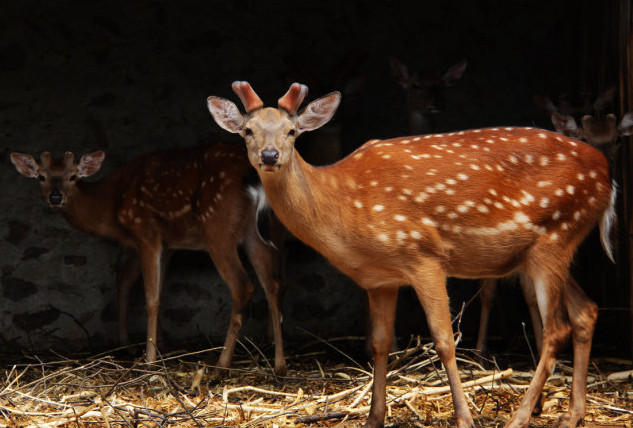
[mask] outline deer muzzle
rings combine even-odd
[[[61,192],[57,188],[53,188],[53,189],[50,193],[48,199],[51,206],[58,206],[62,205],[63,200],[63,196]]]

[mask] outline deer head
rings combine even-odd
[[[627,112],[618,126],[615,114],[608,114],[604,117],[594,117],[590,115],[583,116],[581,120],[581,126],[579,126],[571,115],[555,112],[550,116],[556,131],[570,137],[584,140],[596,147],[615,142],[621,136],[626,136],[631,135],[633,128],[633,112]]]
[[[411,134],[427,133],[432,131],[432,126],[427,126],[431,115],[441,112],[444,104],[442,93],[444,88],[452,86],[455,82],[461,78],[466,69],[468,62],[464,60],[451,66],[442,74],[434,72],[415,70],[410,70],[405,64],[395,57],[390,57],[390,63],[391,73],[395,81],[405,90],[407,97],[407,105],[409,116],[409,130]]]
[[[232,102],[223,98],[212,96],[207,99],[208,108],[214,119],[224,130],[241,135],[245,140],[248,150],[250,163],[257,169],[263,171],[278,171],[288,163],[294,150],[295,141],[302,133],[320,128],[332,118],[341,100],[341,93],[333,92],[308,104],[298,115],[297,110],[307,94],[307,87],[297,83],[293,84],[285,95],[278,100],[278,108],[262,108],[259,98],[247,82],[234,82],[232,87],[243,103],[246,110],[246,115],[241,114],[238,107]]]
[[[105,153],[101,150],[82,156],[79,163],[75,163],[75,155],[71,152],[66,152],[62,159],[53,159],[50,152],[42,152],[40,164],[30,155],[16,152],[11,153],[10,159],[19,173],[27,177],[38,179],[41,187],[42,193],[49,206],[53,208],[63,208],[71,200],[76,189],[77,182],[81,179],[95,174],[100,168],[105,157]]]

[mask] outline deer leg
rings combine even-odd
[[[508,428],[527,427],[533,410],[540,396],[543,386],[555,368],[556,354],[568,338],[571,332],[571,327],[565,319],[565,310],[562,306],[562,289],[565,285],[566,279],[552,272],[539,272],[538,276],[532,277],[535,293],[543,323],[543,345],[540,358],[532,380],[519,406],[505,427]]]
[[[147,319],[146,361],[150,363],[156,361],[157,339],[157,322],[160,299],[160,284],[163,282],[161,277],[164,270],[162,263],[162,249],[159,245],[151,246],[147,245],[139,249],[143,278],[145,296]]]
[[[481,310],[479,327],[478,336],[476,344],[476,350],[481,354],[487,349],[487,341],[488,323],[493,300],[496,293],[497,282],[497,278],[487,278],[480,281],[480,294]]]
[[[528,308],[534,332],[535,340],[538,353],[540,355],[542,351],[543,341],[543,325],[533,284],[530,278],[526,275],[521,275],[520,282],[525,300]]]
[[[434,266],[426,266],[412,285],[424,310],[428,325],[434,341],[436,351],[445,368],[450,386],[456,420],[456,427],[461,428],[474,428],[474,422],[468,406],[459,375],[456,362],[454,338],[451,323],[448,297],[445,285],[446,278],[440,267]]]
[[[592,338],[597,317],[597,306],[585,294],[575,281],[570,277],[567,282],[564,294],[565,306],[572,328],[572,334],[574,358],[570,409],[560,417],[557,426],[561,428],[574,428],[582,424],[585,415],[587,375]]]
[[[392,344],[398,291],[397,287],[390,288],[368,289],[370,319],[371,325],[371,345],[373,349],[374,367],[371,406],[369,414],[365,427],[370,428],[383,427],[386,409],[386,378],[389,352]]]
[[[248,229],[244,248],[251,263],[265,292],[269,310],[269,317],[272,324],[275,344],[275,373],[282,376],[286,374],[286,366],[283,348],[282,328],[281,324],[282,318],[280,307],[280,295],[281,285],[279,280],[274,276],[273,250],[260,239],[254,227]],[[250,222],[253,226],[255,222]]]
[[[254,286],[250,281],[241,263],[236,247],[230,248],[217,246],[207,246],[212,259],[220,275],[224,280],[229,288],[232,299],[232,308],[230,321],[228,327],[222,352],[217,363],[217,367],[211,377],[215,379],[219,378],[221,374],[220,369],[229,368],[231,364],[238,335],[241,329],[246,315],[245,311],[248,303],[251,299],[254,291]]]
[[[123,265],[117,270],[116,274],[118,309],[118,332],[119,342],[124,345],[130,344],[128,326],[128,313],[130,292],[132,287],[141,274],[141,264],[138,255],[132,251],[128,251],[127,257]]]

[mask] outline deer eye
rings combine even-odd
[[[77,175],[74,174],[69,177],[69,181],[75,181],[77,179]]]
[[[46,179],[44,175],[39,175],[38,177],[39,181],[43,182],[47,180]]]
[[[245,131],[244,130],[246,136],[252,136],[253,134],[253,133],[252,129],[248,128],[246,128]]]
[[[291,129],[291,131],[290,129],[287,135],[289,136],[287,137],[294,137],[296,133],[295,129]]]

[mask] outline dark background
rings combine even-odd
[[[60,156],[66,149],[79,154],[102,148],[107,154],[101,178],[137,155],[166,147],[186,147],[218,140],[235,140],[212,121],[204,104],[208,95],[220,95],[238,101],[229,86],[233,80],[248,80],[266,103],[273,106],[293,80],[309,84],[308,101],[336,89],[342,91],[345,99],[337,116],[344,155],[368,139],[407,134],[406,96],[390,75],[389,56],[396,56],[411,68],[438,74],[465,58],[469,64],[461,80],[442,91],[441,112],[435,115],[434,132],[498,125],[552,127],[547,114],[535,107],[534,94],[575,99],[594,97],[614,84],[620,95],[608,110],[622,116],[622,47],[618,41],[619,17],[628,1],[404,1],[372,2],[367,0],[302,2],[260,1],[34,1],[0,1],[0,212],[0,265],[3,270],[0,307],[0,340],[7,348],[27,347],[32,349],[104,347],[115,343],[115,292],[113,270],[122,254],[114,244],[77,232],[44,206],[37,183],[20,177],[9,161],[9,152],[18,150],[36,155],[47,149]],[[304,329],[325,337],[364,334],[365,297],[362,292],[310,250],[292,242],[284,304],[286,337],[306,340]],[[204,253],[183,253],[173,259],[163,299],[162,326],[173,340],[200,346],[219,343],[228,319],[230,298]],[[576,278],[601,308],[595,351],[615,355],[629,354],[630,334],[626,227],[619,228],[619,269],[608,264],[594,236],[583,245],[574,268]],[[493,311],[493,345],[523,347],[521,322],[529,320],[518,287],[510,285],[499,292],[504,302]],[[398,332],[405,344],[410,334],[425,334],[424,320],[412,293],[403,292],[399,308]],[[257,336],[265,331],[265,304],[258,290],[245,333]],[[477,290],[468,281],[450,282],[454,312]],[[477,302],[468,306],[463,324],[466,346],[472,345],[478,313]],[[143,339],[144,310],[139,286],[131,317],[136,338]],[[629,169],[622,161],[616,176]],[[302,153],[301,137],[296,145]]]

